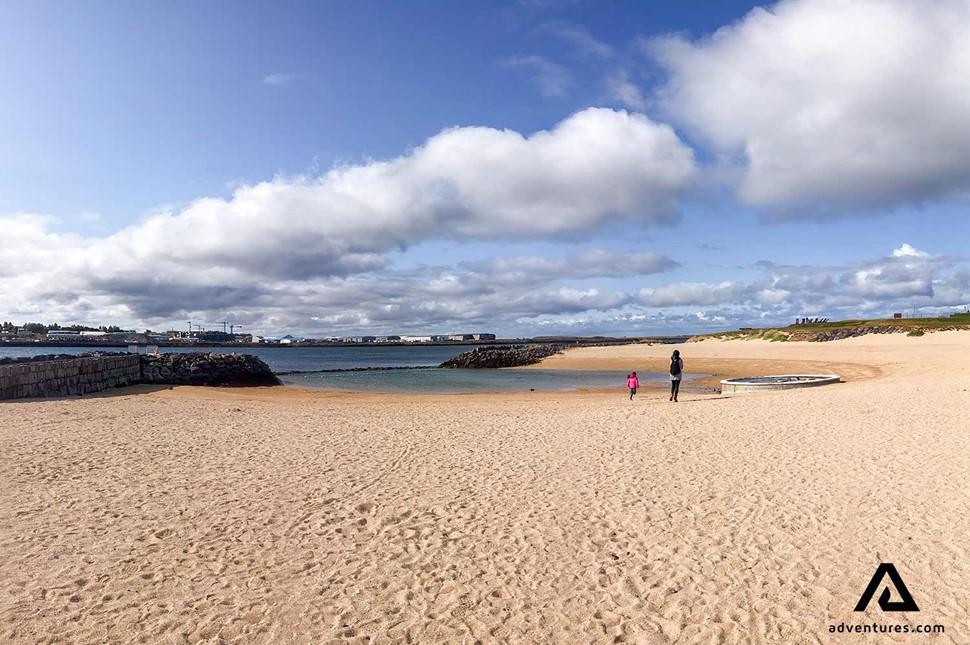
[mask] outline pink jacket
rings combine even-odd
[[[634,376],[630,376],[629,378],[628,376],[627,386],[630,388],[637,388],[639,387],[639,383],[638,378]]]

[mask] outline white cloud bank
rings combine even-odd
[[[677,36],[651,40],[648,47],[670,76],[656,98],[668,117],[692,131],[726,157],[740,159],[744,173],[737,193],[744,203],[768,208],[781,215],[829,214],[897,207],[964,193],[970,186],[970,4],[965,0],[785,0],[767,8],[756,8],[739,21],[699,41]]]
[[[517,132],[483,127],[454,128],[444,131],[397,159],[336,168],[320,177],[281,178],[236,190],[231,199],[199,199],[180,211],[157,214],[109,236],[87,238],[56,233],[51,218],[21,214],[0,219],[0,298],[6,312],[29,310],[67,312],[73,306],[126,309],[128,319],[160,318],[198,309],[217,310],[236,305],[285,307],[289,305],[265,294],[271,287],[294,293],[291,287],[368,273],[386,267],[388,253],[431,239],[535,239],[585,233],[622,221],[650,225],[675,219],[678,199],[687,190],[696,172],[693,155],[672,130],[641,115],[606,109],[587,109],[572,116],[550,129],[525,136]],[[667,267],[663,258],[626,257],[616,262],[645,262]],[[590,267],[603,258],[579,258]],[[589,297],[568,296],[567,301],[592,301]]]
[[[966,265],[966,259],[932,255],[905,243],[889,256],[836,267],[808,266],[790,266],[759,262],[762,277],[747,283],[728,281],[717,283],[671,283],[659,288],[643,288],[637,294],[637,301],[643,305],[657,308],[728,306],[735,307],[751,320],[755,312],[767,312],[775,318],[785,319],[791,315],[824,312],[834,319],[854,316],[861,312],[916,304],[944,309],[964,306],[970,299],[966,276],[959,270]]]

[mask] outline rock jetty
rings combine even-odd
[[[933,328],[926,330],[919,328],[898,326],[870,325],[868,326],[858,326],[835,329],[817,332],[792,332],[787,340],[798,341],[825,342],[872,334],[909,334],[915,331],[942,331],[961,328],[956,326],[948,327]]]
[[[535,364],[541,362],[544,358],[561,352],[566,346],[554,344],[547,345],[483,346],[463,353],[443,363],[438,367],[447,368],[480,369],[515,367]]]
[[[30,397],[57,397],[79,395],[143,383],[173,385],[233,386],[262,386],[283,384],[265,363],[254,355],[203,353],[171,353],[146,355],[118,352],[96,352],[76,355],[48,355],[32,357],[0,359],[0,400]]]
[[[81,357],[94,356],[100,356],[100,353],[89,353],[80,355],[64,354],[48,354],[25,357],[4,357],[0,358],[0,365],[39,363],[46,363],[71,360]]]
[[[266,363],[254,355],[243,354],[193,353],[173,353],[168,353],[141,355],[142,383],[161,384],[215,386],[269,386],[283,384]]]

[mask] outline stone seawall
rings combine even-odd
[[[0,359],[0,399],[55,397],[87,394],[113,388],[146,383],[177,385],[249,386],[254,385],[281,385],[279,379],[261,359],[251,355],[234,355],[203,353],[172,353],[157,355],[144,355],[120,353],[97,353],[76,356],[66,355],[51,355],[20,359]]]
[[[31,397],[51,397],[77,395],[141,383],[141,364],[138,354],[119,354],[75,357],[63,356],[38,357],[34,360],[14,361],[0,365],[0,399],[9,399]]]

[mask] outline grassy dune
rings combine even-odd
[[[690,341],[697,341],[709,338],[750,340],[759,339],[775,342],[794,341],[816,341],[831,340],[841,337],[856,336],[871,333],[905,333],[910,336],[921,336],[928,332],[958,329],[970,329],[970,314],[955,314],[947,317],[859,320],[816,322],[790,325],[786,327],[760,328],[747,328],[735,331],[706,334],[693,337]]]

